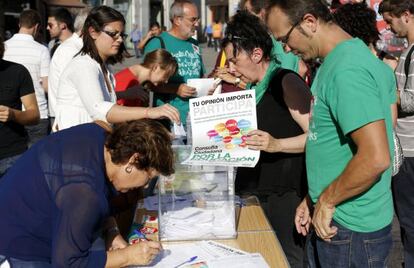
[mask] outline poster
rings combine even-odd
[[[250,167],[254,167],[258,162],[261,152],[248,149],[245,142],[246,136],[249,131],[257,128],[255,92],[252,90],[246,90],[237,92],[215,95],[198,98],[190,99],[190,113],[193,143],[190,156],[182,164],[227,166]]]

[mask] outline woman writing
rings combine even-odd
[[[118,233],[114,221],[110,221],[109,201],[116,191],[123,192],[145,185],[152,178],[159,174],[168,175],[173,172],[173,156],[169,134],[162,125],[154,120],[143,119],[125,123],[115,124],[111,132],[95,123],[85,124],[68,129],[49,136],[37,143],[18,160],[0,182],[0,264],[5,261],[16,267],[116,267],[149,264],[162,249],[158,242],[142,242],[129,246]],[[97,239],[101,230],[107,234],[108,251],[91,246]]]
[[[161,118],[165,117],[176,122],[180,122],[178,110],[169,105],[152,108],[128,107],[116,105],[115,86],[115,80],[111,72],[108,68],[108,64],[114,64],[122,61],[125,48],[123,41],[125,37],[124,30],[125,21],[121,13],[107,6],[100,6],[91,10],[82,28],[83,46],[80,51],[68,65],[62,75],[59,84],[57,95],[56,120],[53,130],[60,130],[73,126],[98,120],[115,123],[144,118]]]

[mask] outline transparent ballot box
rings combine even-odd
[[[236,237],[236,229],[234,195],[234,168],[225,166],[202,166],[184,165],[180,163],[189,156],[191,147],[187,146],[173,146],[175,157],[175,173],[169,177],[160,176],[159,181],[158,201],[159,207],[158,211],[159,223],[159,241],[197,240],[212,239],[224,239]]]

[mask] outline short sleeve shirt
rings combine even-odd
[[[0,59],[0,104],[17,110],[22,110],[22,106],[21,97],[34,93],[34,86],[30,74],[26,68],[22,65]],[[27,134],[23,125],[21,125],[13,121],[9,121],[5,123],[0,122],[0,159],[17,155],[23,152],[27,149]]]
[[[352,132],[372,122],[380,120],[385,120],[386,129],[391,155],[393,151],[391,110],[390,105],[396,101],[395,90],[395,80],[392,70],[385,64],[374,56],[363,42],[358,39],[350,39],[339,44],[328,54],[318,72],[311,89],[313,95],[308,136],[306,146],[306,160],[310,198],[316,203],[322,191],[341,174],[354,155],[357,149],[350,136]],[[393,215],[393,205],[390,187],[391,173],[390,167],[379,177],[377,182],[365,192],[338,205],[333,218],[340,224],[351,230],[361,232],[371,232],[381,229],[391,223]]]
[[[166,32],[164,32],[160,35],[163,40],[167,51],[171,53],[178,63],[178,69],[176,73],[169,81],[173,83],[186,83],[189,78],[199,78],[203,77],[205,70],[201,55],[201,49],[195,39],[191,38],[186,40],[179,39]],[[154,94],[154,101],[157,107],[165,103],[169,103],[180,111],[180,118],[184,124],[189,110],[188,98],[182,98],[174,94]],[[144,49],[144,55],[161,47],[160,39],[154,38],[148,42]]]

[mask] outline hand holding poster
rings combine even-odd
[[[245,90],[236,92],[190,99],[190,113],[192,132],[193,147],[189,158],[183,162],[183,164],[236,166],[253,167],[257,164],[261,152],[248,149],[245,142],[248,132],[257,128],[255,93],[253,90]]]

